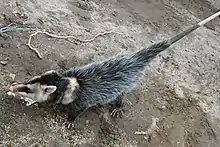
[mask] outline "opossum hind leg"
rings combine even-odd
[[[124,105],[122,100],[124,96],[124,94],[122,94],[117,97],[115,102],[111,104],[113,105],[112,106],[110,110],[110,115],[114,118],[119,118],[120,117],[121,118],[123,116],[124,112],[123,105]]]

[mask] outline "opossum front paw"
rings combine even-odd
[[[68,129],[75,127],[74,126],[74,122],[69,120],[64,120],[62,123],[62,125],[66,127]]]
[[[121,119],[124,113],[124,109],[121,107],[115,107],[115,109],[114,107],[112,111],[110,111],[110,115],[114,118],[119,118],[120,117]]]

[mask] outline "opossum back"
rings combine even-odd
[[[88,102],[88,105],[102,104],[109,103],[109,102],[114,100],[118,95],[125,91],[126,91],[130,90],[137,81],[141,74],[144,66],[139,64],[134,60],[128,56],[124,56],[122,57],[116,57],[100,63],[94,63],[84,67],[71,69],[65,73],[64,72],[65,76],[72,77],[76,77],[79,84],[80,85],[77,93],[77,97],[84,99]]]

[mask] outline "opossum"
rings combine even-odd
[[[22,84],[14,85],[10,87],[10,92],[21,96],[26,97],[32,100],[40,103],[44,102],[49,101],[54,104],[60,104],[65,105],[68,111],[68,120],[67,118],[68,123],[73,123],[77,117],[84,113],[88,109],[94,106],[102,106],[108,104],[113,104],[111,115],[115,117],[122,114],[123,108],[123,99],[124,95],[128,93],[138,82],[142,76],[146,66],[153,59],[160,53],[165,50],[170,46],[185,36],[206,23],[212,19],[220,15],[220,10],[219,12],[210,17],[175,36],[170,39],[154,44],[148,47],[129,55],[119,55],[106,60],[99,63],[92,63],[83,67],[72,68],[68,70],[61,73],[53,70],[45,73],[41,75],[37,76]]]

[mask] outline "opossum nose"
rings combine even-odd
[[[19,90],[20,87],[22,87],[22,85],[13,85],[9,88],[11,92],[15,92],[15,91]]]
[[[7,91],[11,91],[11,92],[15,91],[16,87],[14,87],[18,84],[15,82],[11,84],[13,85],[9,87],[8,86]]]
[[[15,86],[12,86],[8,89],[13,92],[15,90]]]

